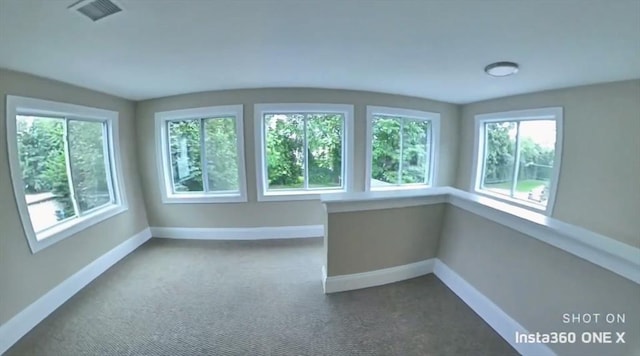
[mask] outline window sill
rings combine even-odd
[[[423,184],[405,184],[404,185],[400,185],[378,186],[372,186],[370,189],[371,192],[382,191],[394,191],[415,190],[423,190],[428,189],[433,187],[431,185]]]
[[[482,196],[491,198],[497,200],[501,202],[525,209],[538,213],[546,215],[550,215],[549,205],[541,205],[517,199],[511,197],[496,193],[484,190],[476,189],[475,188],[474,193]]]
[[[327,195],[344,194],[347,192],[343,189],[335,190],[329,190],[319,189],[317,190],[309,190],[285,191],[287,190],[279,191],[271,191],[263,193],[258,196],[258,201],[283,201],[306,200],[320,200],[322,196]]]
[[[163,204],[189,204],[212,203],[240,203],[248,201],[246,195],[239,193],[217,194],[191,194],[188,193],[184,194],[172,194],[167,196],[163,196],[162,200]]]
[[[92,226],[128,210],[127,205],[110,205],[112,206],[97,210],[87,215],[72,219],[36,234],[34,234],[34,238],[27,239],[33,254],[66,238],[76,234]]]

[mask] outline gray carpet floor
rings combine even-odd
[[[430,275],[384,286],[328,295],[323,294],[321,285],[322,239],[311,239],[225,242],[221,241],[189,241],[152,239],[90,284],[47,318],[11,348],[6,355],[366,355],[518,355],[515,351],[436,277]]]

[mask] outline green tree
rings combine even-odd
[[[376,116],[373,121],[372,168],[372,178],[381,181],[393,184],[412,183],[425,183],[429,167],[429,152],[428,141],[430,133],[430,125],[429,121],[407,119],[402,117]]]
[[[497,123],[491,123],[486,125],[486,136],[487,142],[484,144],[487,150],[485,168],[485,183],[501,182],[511,179],[512,169],[515,159],[515,139],[512,139],[509,134],[511,130],[515,130],[515,122],[499,122]]]
[[[237,142],[235,122],[235,118],[216,118],[204,120],[205,136],[205,148],[207,164],[207,173],[209,190],[214,191],[235,190],[239,189],[238,184],[237,147]]]
[[[74,209],[69,187],[64,142],[64,119],[54,118],[17,116],[17,131],[18,153],[24,185],[25,193],[30,194],[50,192],[56,196],[56,201],[63,207],[58,216],[59,220],[74,215]]]
[[[62,163],[66,173],[66,167],[64,161],[64,149],[63,132],[64,122],[62,119],[42,118],[34,119],[18,116],[17,121],[17,135],[19,160],[23,176],[24,188],[26,193],[38,193],[50,191],[54,184],[46,173],[59,160],[58,156],[62,156]]]
[[[192,120],[172,121],[168,123],[169,138],[172,172],[175,191],[203,191],[202,173],[201,169],[200,120]]]
[[[101,206],[110,202],[111,200],[109,189],[105,160],[104,122],[88,121],[68,120],[67,124],[69,155],[71,174],[75,197],[81,213]]]
[[[291,115],[268,115],[265,120],[266,130],[266,148],[267,162],[269,186],[284,187],[301,187],[303,183],[303,158],[302,154],[304,149],[304,115],[296,114]]]
[[[398,174],[400,162],[400,141],[401,129],[400,118],[381,116],[374,118],[373,125],[372,164],[372,178],[381,181],[394,184],[398,183]]]

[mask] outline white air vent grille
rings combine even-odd
[[[95,0],[91,1],[80,1],[69,7],[76,10],[89,18],[93,21],[97,21],[106,17],[122,11],[122,8],[121,8],[110,0]]]

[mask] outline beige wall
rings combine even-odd
[[[65,279],[128,238],[139,232],[148,226],[139,183],[136,156],[129,154],[122,154],[122,167],[129,207],[128,211],[102,222],[57,243],[35,254],[31,254],[21,223],[12,187],[7,154],[6,134],[6,95],[24,96],[101,108],[120,112],[120,147],[123,153],[135,151],[134,103],[126,100],[65,84],[24,74],[0,69],[0,195],[1,199],[0,206],[0,324],[5,322]]]
[[[637,337],[640,333],[640,302],[640,286],[628,280],[591,263],[521,233],[452,206],[446,206],[439,249],[438,258],[530,332],[573,331],[578,334],[578,342],[575,346],[561,345],[550,345],[559,355],[640,355],[640,341]],[[626,323],[613,325],[602,322],[588,325],[563,324],[562,313],[626,313]],[[581,331],[610,331],[626,332],[626,344],[596,346],[583,344],[579,340]]]
[[[329,213],[327,220],[328,226],[325,247],[327,251],[327,276],[335,276],[366,272],[413,263],[436,257],[444,212],[444,204],[350,212],[341,212]]]
[[[633,246],[640,247],[640,187],[640,80],[619,82],[578,87],[509,97],[463,105],[460,129],[460,152],[458,166],[457,188],[470,189],[474,135],[474,118],[475,114],[554,106],[564,107],[564,131],[561,170],[553,217],[577,225],[619,240]]]
[[[242,227],[323,224],[321,204],[317,201],[279,202],[257,202],[253,105],[257,103],[330,103],[354,105],[355,138],[354,185],[356,191],[364,191],[365,168],[366,105],[388,106],[436,112],[441,113],[441,143],[439,159],[440,165],[438,176],[439,185],[454,185],[457,167],[459,110],[456,105],[416,98],[368,92],[321,89],[253,89],[247,90],[218,91],[192,94],[149,100],[138,103],[136,112],[138,137],[138,154],[149,221],[152,226],[179,227]],[[209,106],[244,104],[244,131],[248,203],[230,204],[162,204],[156,164],[154,128],[154,112]]]

